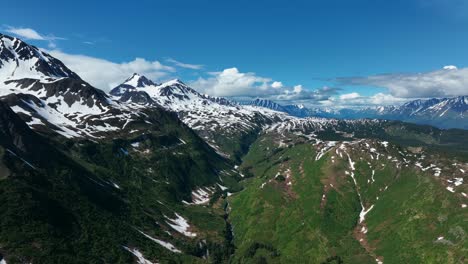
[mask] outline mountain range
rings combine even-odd
[[[279,111],[285,112],[296,117],[306,117],[311,116],[328,118],[347,119],[373,118],[404,121],[419,124],[425,124],[447,129],[452,128],[468,129],[468,124],[467,120],[468,114],[468,96],[459,96],[451,98],[435,98],[422,100],[422,99],[411,101],[398,106],[391,105],[389,106],[376,106],[357,109],[351,109],[347,108],[341,109],[317,108],[307,108],[302,105],[286,105],[284,106],[269,100],[257,99],[243,104],[246,104],[264,107]]]
[[[385,115],[362,119],[332,119],[301,106],[283,106],[263,99],[243,104],[199,93],[179,79],[157,84],[136,72],[108,94],[92,86],[61,62],[44,51],[17,38],[0,34],[0,213],[0,263],[360,263],[465,263],[468,245],[466,216],[468,186],[464,180],[468,171],[468,130],[446,129],[386,119]],[[427,115],[460,118],[466,112],[466,98],[410,102],[404,108],[388,107],[379,112],[417,116]]]

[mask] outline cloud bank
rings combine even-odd
[[[153,80],[158,80],[176,71],[175,68],[170,66],[164,65],[157,60],[151,61],[141,58],[136,58],[130,62],[116,63],[103,59],[82,55],[67,54],[59,50],[52,50],[47,52],[60,60],[71,69],[92,85],[107,92],[111,89],[124,81],[134,73],[139,73]]]
[[[393,97],[408,98],[419,98],[442,97],[451,97],[455,96],[468,95],[468,68],[459,69],[456,67],[451,65],[439,70],[429,72],[410,74],[412,73],[390,74],[385,74],[363,77],[338,78],[337,80],[340,84],[347,85],[358,85],[382,87],[387,89]]]
[[[259,76],[252,72],[243,73],[234,67],[222,70],[221,72],[211,72],[208,77],[204,78],[201,77],[189,84],[200,92],[215,96],[247,99],[256,97],[278,101],[285,104],[293,103],[298,100],[305,100],[314,101],[326,100],[337,93],[338,89],[334,88],[326,87],[314,90],[305,89],[302,85],[298,85],[291,87],[285,86],[282,82],[272,80],[271,78]]]
[[[166,61],[173,64],[174,65],[178,67],[189,69],[196,70],[202,69],[204,66],[205,65],[195,64],[190,64],[181,62],[171,58],[170,58],[166,60]]]
[[[44,35],[39,33],[35,30],[30,28],[16,27],[6,26],[8,27],[4,30],[7,32],[27,40],[31,40],[48,41],[48,47],[54,49],[52,48],[56,48],[56,40],[65,40],[65,38],[59,37],[57,37],[53,35]]]
[[[361,108],[371,106],[393,105],[397,105],[408,101],[410,99],[395,97],[392,94],[378,93],[371,96],[363,96],[356,92],[351,93],[343,94],[337,96],[333,96],[326,100],[320,101],[320,104],[316,106],[335,108]]]

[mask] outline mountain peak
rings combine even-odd
[[[173,79],[171,80],[170,80],[161,84],[162,87],[169,86],[178,85],[187,86],[186,84],[179,79]]]
[[[69,69],[60,61],[34,46],[28,44],[18,38],[13,37],[6,35],[0,33],[0,78],[3,80],[15,80],[27,78],[34,79],[49,79],[66,78],[81,79],[78,75]]]
[[[136,88],[137,87],[156,86],[156,84],[152,81],[144,76],[137,73],[134,73],[131,77],[126,80],[125,80],[123,84],[131,86]]]
[[[285,109],[282,106],[277,103],[267,99],[257,98],[256,99],[248,103],[250,105],[267,108],[278,111],[283,111],[284,113]]]
[[[302,104],[296,104],[295,106],[299,109],[303,109],[306,107]]]

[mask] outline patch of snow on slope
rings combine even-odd
[[[366,211],[364,207],[363,206],[359,216],[360,220],[359,218],[359,223],[362,223],[365,219],[366,214],[370,212],[373,209],[374,205],[371,205]]]
[[[9,149],[6,149],[7,151],[8,152],[14,156],[18,158],[22,161],[27,165],[32,168],[32,169],[37,170],[37,168],[27,161],[20,157],[15,153]]]
[[[111,183],[115,188],[120,189],[122,188],[117,184],[116,183],[111,181]]]
[[[210,193],[211,191],[206,188],[199,188],[199,189],[192,191],[192,196],[193,204],[203,204],[209,202],[210,198]]]
[[[134,248],[132,249],[125,246],[123,246],[125,250],[126,250],[133,254],[137,259],[137,263],[140,264],[156,264],[146,259],[143,255],[138,249]],[[0,262],[0,264],[4,264],[2,263]]]
[[[379,143],[384,146],[386,148],[387,148],[389,143],[387,141],[383,141]]]
[[[220,188],[222,191],[229,189],[228,188],[218,183],[217,184]]]
[[[188,230],[190,227],[187,220],[181,216],[176,213],[175,212],[176,218],[172,219],[166,216],[165,217],[170,221],[166,221],[166,223],[172,227],[173,229],[182,234],[188,237],[196,237],[197,235],[198,234],[188,231]]]
[[[317,161],[321,159],[330,149],[336,145],[336,142],[334,141],[331,141],[327,142],[326,146],[323,147],[317,155],[315,159]]]
[[[158,244],[171,251],[175,253],[181,253],[181,251],[175,247],[175,246],[168,242],[163,241],[152,237],[143,232],[138,230],[139,232],[149,239]]]

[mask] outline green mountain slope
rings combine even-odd
[[[234,232],[234,243],[237,248],[234,258],[234,263],[460,263],[464,263],[468,245],[465,234],[467,229],[466,186],[455,181],[464,178],[464,170],[468,165],[465,160],[456,160],[419,149],[403,147],[376,140],[361,140],[349,138],[346,142],[319,142],[290,134],[283,136],[271,133],[264,135],[252,146],[240,168],[254,176],[244,182],[246,189],[230,198],[230,218]]]

